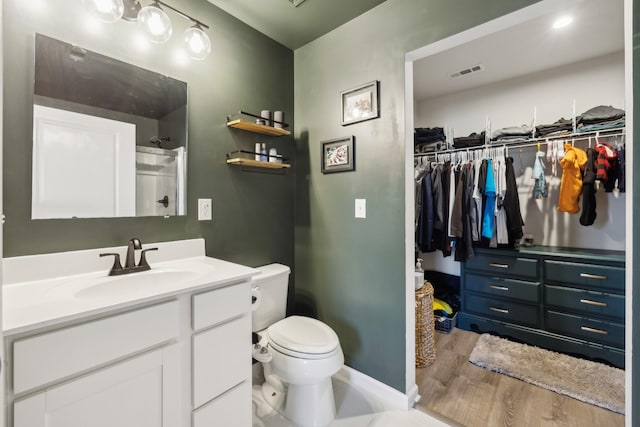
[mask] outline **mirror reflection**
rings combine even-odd
[[[187,84],[183,82],[37,33],[35,45],[35,72],[33,122],[32,219],[185,215],[186,209]]]

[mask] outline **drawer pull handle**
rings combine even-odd
[[[509,291],[509,288],[504,286],[492,285],[488,286],[492,289],[503,291]]]
[[[496,312],[498,312],[504,314],[509,314],[509,310],[505,309],[502,309],[493,307],[489,307],[490,310]]]
[[[598,334],[603,335],[608,335],[608,332],[604,330],[598,329],[582,326],[581,329],[582,330],[586,332],[589,332]]]
[[[508,269],[510,265],[506,264],[490,263],[489,266],[496,268]]]
[[[590,274],[586,273],[580,273],[580,277],[584,278],[601,280],[605,280],[608,278],[607,276]]]
[[[595,301],[584,299],[580,299],[580,302],[584,304],[597,306],[600,307],[607,307],[608,305],[607,303]]]

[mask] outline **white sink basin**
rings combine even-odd
[[[126,248],[103,248],[3,259],[3,273],[4,283],[2,287],[3,320],[2,325],[6,336],[22,333],[39,328],[61,324],[67,321],[137,305],[151,303],[190,292],[197,292],[202,289],[211,289],[248,280],[258,272],[252,268],[204,255],[204,242],[201,238],[183,241],[155,243],[159,250],[153,253],[150,260],[151,270],[116,276],[108,276],[110,261],[100,257],[99,253],[119,251],[123,254]]]
[[[136,273],[132,273],[118,276],[110,276],[93,279],[87,282],[86,286],[76,292],[74,296],[78,298],[103,298],[114,294],[131,293],[137,293],[146,288],[151,287],[156,290],[160,290],[178,283],[192,282],[206,274],[201,271],[160,269]]]

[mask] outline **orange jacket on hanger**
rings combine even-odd
[[[579,203],[579,199],[582,189],[582,172],[586,166],[587,160],[586,152],[569,144],[565,144],[565,155],[560,161],[560,165],[563,169],[557,210],[561,212],[566,212],[574,214],[580,211]]]

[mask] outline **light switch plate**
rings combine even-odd
[[[366,218],[366,199],[355,199],[355,218]]]
[[[202,221],[203,220],[212,220],[212,199],[198,199],[198,220]]]

